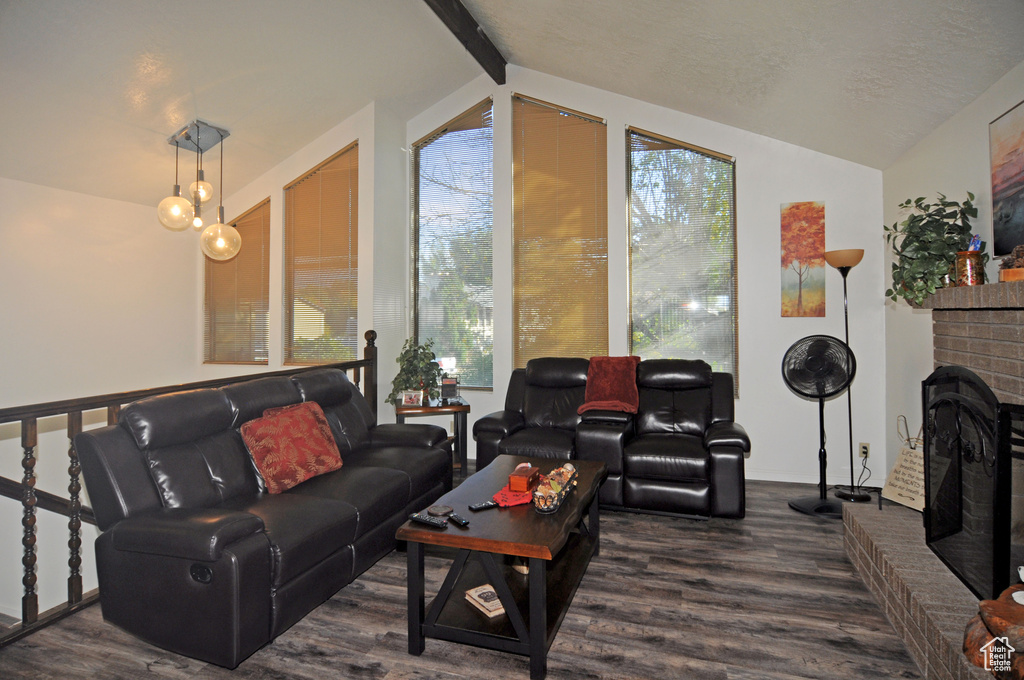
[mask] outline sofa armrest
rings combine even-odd
[[[503,439],[525,427],[525,420],[522,414],[516,411],[504,410],[483,416],[474,423],[473,432],[474,438],[478,438],[482,434],[497,435],[497,439]]]
[[[750,452],[750,440],[744,428],[740,425],[731,421],[715,422],[706,430],[704,440],[705,448],[710,449],[714,447],[734,447],[746,452]]]
[[[174,509],[127,519],[118,523],[110,530],[113,547],[118,550],[143,553],[191,560],[212,561],[219,560],[225,547],[237,541],[261,532],[265,529],[262,519],[249,513],[211,508],[180,510]]]
[[[581,423],[598,423],[621,424],[632,423],[635,416],[634,414],[621,411],[599,410],[584,411],[581,415]]]
[[[419,423],[415,424],[404,423],[400,424],[389,423],[377,425],[369,430],[369,437],[371,446],[413,446],[425,448],[436,446],[442,446],[448,437],[447,431],[442,427],[436,425]]]
[[[603,461],[608,469],[609,475],[617,475],[623,473],[623,453],[625,445],[633,437],[634,429],[632,418],[625,421],[617,422],[581,422],[576,431],[575,448],[576,457],[581,460]]]

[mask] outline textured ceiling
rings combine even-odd
[[[462,0],[510,63],[720,122],[884,170],[916,142],[977,97],[1024,58],[1024,0],[612,0]]]
[[[422,0],[90,0],[0,0],[0,122],[5,132],[0,159],[1,177],[151,205],[167,194],[173,179],[167,136],[197,117],[232,132],[226,144],[226,191],[241,187],[372,101],[403,118],[409,118],[483,72]],[[727,0],[463,0],[510,63],[718,121],[882,169],[1024,59],[1024,0]]]

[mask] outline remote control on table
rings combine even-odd
[[[465,528],[469,526],[469,521],[456,513],[453,512],[449,514],[448,519],[457,525],[461,528]]]
[[[497,507],[498,503],[492,499],[484,502],[473,504],[468,506],[470,511],[478,511],[495,507]]]
[[[410,520],[433,526],[437,528],[447,528],[447,519],[441,517],[437,517],[415,513],[409,516]]]

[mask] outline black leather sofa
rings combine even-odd
[[[154,645],[232,669],[395,548],[395,532],[407,515],[428,505],[452,486],[451,454],[444,428],[423,424],[377,425],[366,401],[340,369],[321,369],[294,375],[251,380],[216,389],[186,391],[138,401],[123,408],[117,425],[82,432],[74,440],[100,533],[95,545],[103,618]],[[280,494],[266,494],[238,429],[268,409],[307,401],[320,404],[343,459],[340,469],[316,476]]]
[[[745,513],[744,454],[750,451],[750,441],[743,427],[734,422],[733,380],[731,374],[714,371],[701,360],[663,359],[641,361],[637,368],[638,412],[587,411],[577,416],[577,409],[584,403],[588,361],[580,358],[546,358],[531,360],[525,369],[515,369],[509,383],[504,410],[480,418],[474,425],[478,470],[502,454],[605,461],[610,473],[599,494],[601,507],[697,517],[743,517]]]

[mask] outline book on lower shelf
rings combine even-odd
[[[485,584],[466,591],[466,599],[483,613],[492,619],[505,613],[504,609],[496,592],[490,584]]]

